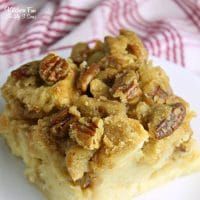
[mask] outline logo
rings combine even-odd
[[[35,19],[36,17],[36,9],[32,7],[26,7],[22,8],[14,7],[8,7],[5,9],[6,13],[6,17],[14,19]]]

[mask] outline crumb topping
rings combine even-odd
[[[87,149],[91,150],[98,149],[100,146],[101,139],[104,131],[103,127],[103,123],[102,119],[95,117],[91,118],[81,118],[77,121],[75,121],[70,125],[69,134],[72,140],[76,141],[77,143],[78,144],[84,148]]]
[[[88,185],[90,177],[87,173],[91,171],[94,166],[98,166],[111,160],[115,154],[122,152],[135,150],[140,144],[140,148],[147,143],[149,139],[153,143],[164,142],[175,134],[176,130],[183,125],[189,110],[187,103],[173,93],[166,73],[159,67],[154,66],[148,59],[147,51],[141,41],[134,33],[122,29],[117,37],[106,36],[104,42],[98,41],[91,47],[85,43],[79,43],[74,46],[70,58],[65,59],[55,54],[51,53],[39,61],[35,61],[28,63],[13,71],[2,89],[3,95],[7,101],[11,118],[26,120],[35,119],[34,123],[38,125],[41,133],[51,141],[51,146],[55,145],[57,149],[62,149],[65,158],[66,169],[74,182],[79,181],[83,185]]]

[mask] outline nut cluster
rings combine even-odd
[[[124,102],[130,101],[137,97],[140,97],[142,94],[142,92],[139,86],[138,79],[138,78],[135,72],[134,71],[130,71],[124,73],[118,77],[116,79],[112,87],[113,98],[114,97],[119,97],[123,103]]]

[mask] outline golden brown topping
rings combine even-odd
[[[131,149],[131,151],[139,144],[138,141],[142,139],[146,140],[148,136],[148,134],[137,120],[131,119],[130,118],[118,115],[114,115],[116,116],[110,116],[104,119],[104,134],[102,142],[102,146],[100,150],[97,152],[104,151],[105,151],[105,154],[110,155],[108,154],[116,156],[117,153],[123,153],[121,152],[128,150],[126,149]],[[110,156],[105,156],[108,157]]]
[[[89,97],[85,95],[84,95],[77,99],[76,105],[77,107],[83,115],[83,116],[94,117],[94,116],[102,118],[106,117],[110,115],[116,115],[120,113],[122,115],[126,115],[126,108],[125,104],[121,103],[122,102],[101,99],[97,99]]]
[[[72,50],[71,57],[74,62],[78,64],[83,63],[81,62],[86,61],[88,54],[90,50],[87,43],[77,43],[73,48]]]
[[[141,50],[138,46],[133,44],[129,44],[128,46],[127,44],[127,51],[132,54],[136,55],[138,57],[142,56],[141,55]]]
[[[98,79],[103,81],[104,82],[109,86],[110,86],[111,88],[114,83],[115,78],[118,72],[119,71],[115,68],[108,68],[110,67],[106,68],[105,69],[100,71],[97,76]]]
[[[71,106],[69,109],[69,113],[77,118],[80,118],[81,117],[81,113],[79,111],[76,106]]]
[[[171,95],[172,95],[172,91],[170,87],[169,88],[165,88],[165,90],[161,88],[161,86],[155,83],[155,84],[150,83],[145,89],[145,97],[147,97],[147,101],[151,103],[152,100],[154,103],[158,103],[161,104],[166,103],[166,102]]]
[[[30,121],[33,123],[37,122],[37,119],[42,118],[46,115],[46,113],[38,109],[28,110],[28,109],[25,104],[22,103],[18,100],[11,100],[9,105],[8,106],[9,110],[12,110],[13,119],[29,120]]]
[[[115,55],[124,54],[125,51],[128,43],[128,39],[125,37],[121,35],[120,35],[117,37],[106,36],[104,40],[106,41],[104,41],[105,45],[105,48],[106,52],[110,54],[111,55]]]
[[[147,52],[142,43],[140,39],[133,33],[129,31],[125,30],[121,30],[119,36],[114,38],[112,37],[105,37],[105,52],[107,53],[106,62],[104,62],[104,66],[110,66],[115,67],[119,69],[122,68],[133,67],[133,68],[137,67],[138,63],[140,63],[146,61],[147,57]]]
[[[52,53],[50,53],[50,54],[43,58],[43,59],[40,64],[39,71],[41,77],[46,84],[51,85],[55,83],[60,80],[64,79],[66,76],[68,72],[68,64],[65,59],[62,58]]]
[[[146,64],[148,65],[144,65],[139,68],[138,71],[140,75],[140,85],[143,91],[144,96],[148,103],[152,104],[156,103],[163,104],[161,103],[166,103],[166,101],[172,94],[173,96],[173,92],[171,88],[169,83],[169,79],[164,71],[164,70],[159,67],[157,67],[151,66],[151,63]]]
[[[87,118],[82,118],[78,121],[75,122],[71,124],[69,133],[70,137],[74,140],[80,145],[84,148],[87,149],[91,150],[98,149],[100,145],[101,138],[103,134],[103,121],[100,119],[95,117],[91,119],[91,120]]]
[[[155,79],[147,83],[146,84],[143,88],[143,92],[146,102],[150,104],[159,103],[157,104],[162,104],[167,102],[168,98],[170,98],[173,94],[171,87],[168,84],[164,85],[161,83],[165,83],[160,79]]]
[[[136,116],[135,116],[143,125],[143,127],[146,121],[146,119],[149,113],[150,107],[149,105],[142,101],[140,101],[137,105],[135,109]]]
[[[169,105],[158,105],[154,107],[154,109],[151,122],[149,123],[149,127],[150,131],[154,133],[156,138],[159,139],[161,139],[170,135],[181,125],[184,119],[186,114],[186,110],[183,104],[179,103],[175,103],[177,104]]]
[[[138,78],[137,74],[133,71],[129,71],[124,73],[118,77],[116,79],[112,88],[113,97],[119,97],[122,102],[133,101],[134,98],[139,97],[141,96],[142,92],[139,86],[138,79]]]
[[[34,62],[27,63],[23,65],[19,68],[11,72],[11,76],[19,80],[22,78],[26,78],[32,76],[38,75],[38,71],[39,61],[32,61]]]
[[[93,78],[97,75],[100,70],[100,66],[97,64],[94,63],[92,64],[87,68],[81,72],[78,83],[78,88],[80,88],[82,92],[85,92],[86,91],[89,84]]]
[[[90,86],[90,91],[93,96],[93,97],[98,98],[103,96],[109,98],[111,96],[109,91],[109,87],[102,81],[98,79],[95,79],[91,81]]]
[[[127,51],[130,53],[135,55],[138,59],[142,60],[146,60],[148,55],[147,51],[144,46],[142,42],[138,36],[134,33],[130,31],[124,30],[120,30],[120,34],[124,36],[128,39]]]
[[[84,149],[81,147],[77,145],[75,145],[66,150],[66,164],[68,171],[70,175],[74,182],[75,181],[80,179],[85,175],[83,174],[89,170],[88,163],[93,154],[93,151],[88,150]]]
[[[96,63],[100,61],[105,55],[104,48],[104,44],[100,41],[96,40],[98,41],[95,41],[95,45],[94,48],[90,49],[90,52],[88,56],[87,61],[88,65],[91,65],[92,63]]]

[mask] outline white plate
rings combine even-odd
[[[46,199],[43,196],[33,185],[29,184],[25,177],[23,176],[24,166],[20,160],[10,154],[8,147],[4,143],[2,139],[0,139],[0,200],[42,200]],[[170,78],[172,86],[176,94],[177,94],[187,100],[191,104],[191,108],[197,112],[198,116],[193,120],[192,125],[195,135],[200,141],[200,79],[196,76],[190,72],[180,67],[161,59],[153,58],[156,64],[163,66]],[[183,177],[171,182],[166,185],[159,188],[153,190],[137,198],[137,200],[199,200],[200,192],[199,188],[200,182],[200,173],[185,177]],[[12,68],[0,75],[0,85],[4,82],[9,73],[13,68]],[[2,108],[4,103],[0,96],[0,111]]]

